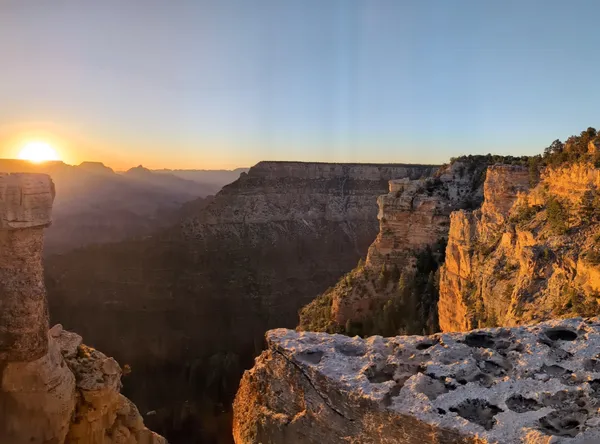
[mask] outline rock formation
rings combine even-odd
[[[600,221],[597,196],[600,183],[600,171],[588,162],[546,168],[539,183],[530,183],[530,175],[526,168],[511,166],[497,166],[489,168],[485,188],[485,201],[480,210],[458,212],[452,215],[445,264],[441,270],[439,307],[439,321],[442,331],[462,331],[481,326],[515,325],[559,317],[588,316],[598,313],[600,293]]]
[[[221,191],[207,207],[177,226],[149,238],[86,248],[49,259],[47,263],[47,281],[54,320],[83,335],[90,344],[131,365],[134,373],[125,380],[125,392],[143,410],[155,410],[158,414],[148,419],[149,426],[176,442],[230,442],[230,405],[243,369],[251,367],[254,357],[262,350],[264,334],[269,328],[296,326],[298,310],[354,266],[376,236],[378,227],[376,197],[386,191],[389,179],[406,177],[416,179],[431,173],[435,168],[430,166],[337,164],[290,162],[261,162]]]
[[[82,345],[81,336],[64,331],[59,324],[48,331],[48,313],[42,263],[43,231],[51,222],[51,211],[54,198],[54,186],[49,176],[41,174],[0,174],[0,431],[0,442],[14,444],[38,443],[71,444],[159,444],[167,442],[146,428],[135,406],[119,393],[121,370],[117,362],[97,351]]]
[[[379,234],[369,248],[366,260],[345,276],[339,282],[302,310],[300,328],[305,330],[337,332],[352,330],[357,326],[355,333],[370,335],[379,330],[372,324],[377,312],[382,312],[387,301],[400,298],[400,280],[411,281],[423,280],[412,292],[421,296],[443,258],[443,253],[448,232],[450,213],[456,209],[478,207],[482,201],[483,193],[482,186],[486,168],[491,159],[486,156],[473,156],[459,159],[437,171],[433,177],[416,179],[404,178],[389,181],[389,193],[378,197]],[[423,303],[421,314],[404,312],[416,322],[411,326],[398,326],[412,333],[421,333],[435,310],[436,297],[431,294],[431,300]],[[418,300],[409,304],[416,312]],[[424,260],[419,260],[419,255],[424,255]]]
[[[600,319],[552,321],[530,327],[485,329],[464,333],[382,338],[377,336],[365,339],[311,332],[301,333],[283,329],[270,331],[267,335],[268,348],[256,361],[254,368],[244,374],[234,404],[234,437],[236,444],[392,443],[497,444],[547,444],[551,443],[586,444],[600,442],[600,388],[598,350],[600,346]]]

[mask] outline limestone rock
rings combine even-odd
[[[121,368],[115,360],[90,347],[81,344],[81,338],[77,339],[73,333],[63,332],[61,344],[66,347],[62,350],[65,361],[75,376],[77,393],[77,404],[66,439],[65,444],[85,444],[89,443],[108,444],[167,444],[165,439],[147,429],[137,408],[130,400],[120,394],[121,382]],[[72,344],[79,342],[75,353],[73,353]]]
[[[255,367],[244,374],[234,405],[234,437],[236,444],[371,443],[469,443],[486,444],[549,443],[580,444],[598,442],[600,438],[600,392],[598,350],[600,346],[600,323],[598,318],[585,320],[579,319],[553,321],[527,327],[486,329],[463,333],[384,338],[378,336],[365,339],[317,333],[300,333],[282,329],[270,331],[267,335],[268,348],[256,361]]]
[[[41,260],[43,241],[43,228],[50,224],[52,203],[54,198],[54,187],[49,176],[40,174],[8,174],[0,173],[0,294],[2,298],[0,313],[0,361],[9,360],[32,361],[42,357],[48,350],[47,335],[48,327],[46,293],[43,281],[43,270]]]
[[[49,176],[45,174],[0,173],[0,230],[29,228],[36,227],[45,227],[51,224],[51,213],[55,192],[53,183]]]
[[[452,214],[445,263],[441,270],[438,310],[440,327],[444,331],[463,331],[478,327],[531,323],[553,318],[595,315],[600,308],[600,281],[599,250],[600,228],[595,210],[600,181],[600,171],[587,163],[581,163],[544,169],[538,184],[532,188],[526,167],[500,165],[489,168],[485,185],[485,200],[480,210],[459,212]]]
[[[483,198],[483,176],[489,160],[486,156],[460,159],[439,169],[432,177],[413,179],[409,177],[390,180],[388,193],[380,196],[377,200],[378,207],[379,233],[369,248],[365,263],[358,266],[339,281],[336,285],[303,309],[300,318],[300,329],[323,331],[340,331],[348,322],[361,323],[372,318],[373,312],[397,292],[399,274],[403,272],[410,274],[415,272],[418,253],[443,245],[448,235],[449,218],[452,211],[462,208],[479,207]],[[380,284],[378,280],[383,269],[393,276],[392,282]],[[321,323],[315,321],[321,311],[328,311],[327,320]]]
[[[135,407],[119,393],[121,371],[115,360],[81,344],[81,337],[64,330],[60,324],[48,329],[48,313],[41,258],[43,242],[43,228],[49,224],[55,188],[48,176],[35,174],[0,174],[0,442],[10,444],[50,443],[55,444],[79,443],[84,444],[161,444],[167,441],[147,430]]]
[[[60,343],[50,335],[48,353],[34,361],[26,362],[12,362],[6,363],[2,372],[2,379],[0,389],[0,442],[15,444],[42,443],[49,442],[64,443],[70,425],[76,402],[75,377],[65,363],[61,352]]]

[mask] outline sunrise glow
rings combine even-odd
[[[46,142],[34,141],[35,142],[30,142],[23,146],[18,155],[18,159],[27,160],[36,163],[40,163],[45,161],[60,160],[59,156],[56,150]]]

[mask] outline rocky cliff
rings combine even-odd
[[[600,319],[553,321],[529,327],[484,329],[465,333],[446,333],[427,337],[417,336],[383,338],[378,336],[365,339],[319,333],[300,333],[282,329],[270,331],[267,335],[268,348],[257,360],[253,369],[245,373],[234,403],[234,436],[236,444],[396,443],[513,444],[519,443],[538,444],[584,444],[600,442],[600,392],[598,350],[600,346]]]
[[[538,183],[532,183],[531,176],[525,167],[497,166],[489,168],[485,185],[485,201],[480,210],[456,212],[452,216],[445,264],[441,271],[439,308],[439,324],[443,331],[459,331],[481,326],[514,325],[552,318],[597,314],[600,294],[600,219],[597,194],[600,183],[600,171],[588,162],[583,162],[545,168]]]
[[[297,323],[297,311],[353,267],[377,234],[377,196],[385,192],[390,179],[406,177],[416,179],[430,174],[435,168],[428,166],[334,164],[289,162],[261,162],[221,191],[210,204],[182,224],[148,238],[86,248],[48,259],[47,278],[54,319],[83,334],[90,343],[132,366],[133,372],[125,381],[125,392],[144,410],[154,410],[158,413],[148,420],[149,425],[175,442],[190,443],[230,442],[230,405],[243,369],[251,367],[254,356],[262,351],[264,331],[276,327],[294,327]]]
[[[40,174],[0,174],[0,442],[14,444],[36,443],[137,444],[158,444],[167,442],[146,428],[136,406],[119,393],[121,369],[115,360],[82,344],[81,336],[64,331],[59,324],[48,331],[48,314],[42,264],[43,230],[51,223],[51,210],[54,197],[54,185],[48,176]]]
[[[303,309],[300,316],[300,328],[305,330],[339,332],[367,335],[377,333],[396,334],[399,330],[412,333],[420,333],[424,330],[436,330],[435,307],[437,298],[432,287],[436,270],[442,261],[452,210],[477,207],[482,203],[483,191],[482,187],[487,165],[493,160],[491,156],[468,156],[454,161],[436,172],[432,177],[415,179],[405,178],[389,181],[389,193],[379,196],[378,201],[379,234],[369,248],[366,262],[362,262],[337,283]],[[402,315],[403,319],[390,319],[396,316],[392,312]]]

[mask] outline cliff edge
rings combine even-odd
[[[115,360],[83,344],[80,336],[63,330],[59,324],[48,330],[49,320],[42,265],[43,231],[51,222],[51,211],[55,193],[53,184],[49,176],[42,174],[0,174],[0,438],[0,442],[13,444],[38,443],[69,444],[162,444],[166,441],[146,428],[136,406],[120,394],[122,370]]]
[[[234,439],[237,444],[396,443],[510,444],[515,443],[541,444],[558,443],[579,444],[600,442],[600,365],[597,354],[600,343],[600,319],[576,319],[552,321],[528,327],[484,329],[465,333],[448,333],[431,336],[381,337],[361,338],[308,332],[300,333],[283,329],[273,330],[267,333],[268,348],[256,361],[255,367],[245,373],[234,403]]]
[[[437,331],[436,307],[437,295],[434,286],[436,272],[443,261],[451,214],[456,209],[480,207],[483,199],[483,181],[487,166],[494,158],[490,156],[464,156],[440,168],[429,177],[404,177],[390,180],[388,193],[377,197],[379,228],[379,233],[369,248],[366,260],[361,262],[334,285],[301,310],[299,328],[303,330],[366,335],[378,334],[389,335],[401,333],[420,334]]]
[[[452,214],[445,263],[441,270],[438,311],[441,331],[462,331],[478,327],[510,326],[538,322],[554,318],[568,318],[578,316],[595,316],[600,309],[600,169],[589,162],[577,162],[569,164],[546,167],[536,182],[526,167],[498,165],[489,168],[484,189],[484,203],[480,210],[456,212]]]

